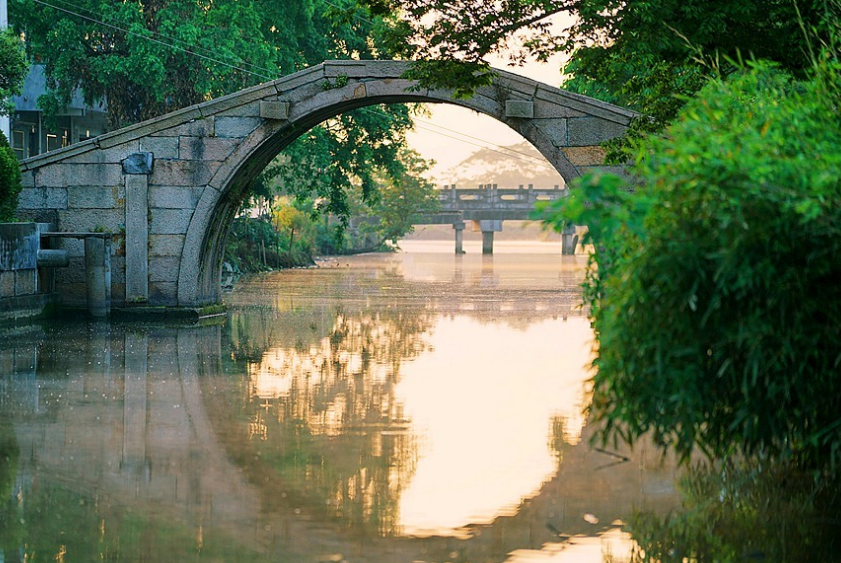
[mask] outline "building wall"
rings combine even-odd
[[[9,141],[19,160],[31,157],[76,143],[99,135],[108,131],[108,121],[104,106],[98,104],[93,107],[86,105],[79,91],[61,114],[50,120],[46,120],[37,103],[38,97],[46,92],[46,79],[42,65],[33,65],[24,83],[22,95],[14,97],[15,111],[11,116]]]

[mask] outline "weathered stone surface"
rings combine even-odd
[[[57,229],[60,231],[80,233],[89,232],[97,232],[116,233],[120,232],[124,225],[124,213],[122,209],[75,209],[71,210],[62,210],[58,212],[58,222]]]
[[[145,301],[148,296],[148,278],[149,214],[148,175],[126,175],[125,247],[126,261],[126,299],[130,301]]]
[[[130,154],[121,162],[123,171],[124,174],[143,175],[148,175],[152,173],[154,161],[153,154],[150,152],[139,152]]]
[[[554,146],[560,147],[569,145],[568,128],[568,119],[560,119],[549,119],[533,120],[532,123],[551,141]]]
[[[35,188],[35,178],[34,171],[29,170],[22,172],[22,186],[24,189],[29,188]]]
[[[597,166],[603,164],[606,154],[606,150],[598,146],[590,146],[586,147],[567,147],[562,150],[570,162],[576,166]]]
[[[60,188],[25,188],[20,192],[19,199],[19,209],[66,209],[68,206],[68,192],[66,188]]]
[[[178,294],[177,283],[173,282],[152,282],[150,285],[150,292],[149,301],[150,305],[159,306],[170,306],[174,303],[177,303],[177,296]]]
[[[150,261],[149,279],[150,283],[167,282],[177,283],[180,261],[180,256],[155,256]]]
[[[324,65],[320,64],[273,81],[273,85],[278,93],[287,93],[302,86],[307,86],[324,79]]]
[[[567,119],[569,132],[568,134],[569,146],[593,146],[615,137],[622,135],[625,131],[626,127],[620,124],[593,117],[584,117]]]
[[[222,117],[256,117],[261,118],[260,113],[260,105],[263,101],[258,100],[255,101],[232,107],[214,114],[214,118],[218,119]]]
[[[149,191],[149,207],[167,209],[194,209],[199,201],[202,192],[204,188],[198,187],[172,186],[152,186]]]
[[[150,211],[151,218],[149,235],[160,234],[185,234],[193,213],[193,209],[171,209],[151,208]]]
[[[196,136],[203,137],[208,136],[212,137],[215,133],[215,118],[211,116],[199,118],[177,126],[173,127],[151,134],[148,138],[154,138],[159,136],[175,138],[183,136]],[[156,155],[160,158],[170,158],[160,155]]]
[[[150,248],[149,252],[150,256],[168,256],[181,258],[185,236],[183,235],[150,235]]]
[[[33,269],[37,268],[37,254],[39,247],[39,234],[37,225],[33,223],[0,223],[0,271],[11,271]]]
[[[120,164],[128,155],[146,152],[152,153],[155,159],[178,159],[178,137],[174,136],[146,136],[107,148],[95,151],[90,151],[74,157],[66,162],[77,164],[86,164],[115,163]]]
[[[286,120],[289,116],[289,102],[285,101],[261,101],[259,105],[259,117],[266,119]]]
[[[9,298],[15,296],[15,276],[16,272],[11,270],[6,271],[4,270],[0,270],[0,298]]]
[[[181,137],[179,141],[179,158],[182,160],[194,160],[221,161],[228,157],[236,148],[240,144],[240,139],[205,137]]]
[[[55,163],[48,166],[37,169],[35,173],[35,183],[37,187],[51,187],[88,186],[92,185],[105,186],[118,185],[122,184],[122,170],[120,164],[101,164],[97,165],[85,164],[73,164]]]
[[[216,136],[224,138],[242,138],[247,136],[259,126],[262,121],[260,117],[216,117]]]
[[[322,64],[324,71],[324,77],[332,79],[342,76],[350,78],[379,78],[400,77],[408,68],[410,64],[406,61],[377,61],[371,64],[373,61],[338,60],[336,61],[326,61]]]
[[[37,269],[27,269],[25,270],[19,270],[15,272],[15,296],[33,295],[37,293]]]
[[[157,161],[153,172],[149,180],[151,186],[186,186],[193,187],[206,185],[212,177],[216,167],[204,161]]]
[[[534,104],[532,101],[522,100],[507,100],[505,103],[505,117],[522,118],[534,118]]]
[[[116,186],[72,186],[67,189],[67,207],[71,209],[89,208],[92,209],[111,209],[122,205],[125,193],[123,188]]]

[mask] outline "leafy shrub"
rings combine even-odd
[[[835,470],[841,457],[841,173],[840,65],[828,56],[809,81],[796,81],[767,64],[756,63],[727,81],[713,81],[690,101],[664,136],[638,143],[632,183],[611,175],[591,177],[580,183],[576,196],[549,209],[545,216],[558,225],[566,220],[589,225],[597,250],[587,292],[598,340],[592,414],[605,425],[602,437],[631,441],[650,431],[661,446],[672,446],[686,459],[696,446],[711,456],[724,457],[732,453],[759,454],[791,460],[812,468]]]

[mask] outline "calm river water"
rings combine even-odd
[[[453,256],[452,243],[406,242],[402,254],[360,256],[325,262],[318,268],[276,272],[241,280],[226,297],[229,313],[226,323],[199,327],[76,322],[50,323],[3,333],[0,350],[0,562],[187,561],[252,562],[590,562],[626,560],[630,543],[620,524],[635,509],[667,510],[679,502],[673,486],[674,470],[653,448],[613,451],[591,449],[584,417],[593,334],[579,307],[586,257],[560,257],[558,243],[496,243],[494,256],[484,257],[467,242],[468,255]]]

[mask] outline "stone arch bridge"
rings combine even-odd
[[[19,217],[49,224],[61,236],[50,238],[69,252],[71,267],[56,270],[55,283],[65,305],[84,305],[86,297],[84,233],[112,233],[110,272],[104,280],[113,306],[140,304],[174,307],[200,307],[220,302],[220,272],[226,235],[249,182],[283,149],[315,125],[342,112],[374,104],[416,102],[457,104],[502,121],[531,142],[568,181],[603,162],[602,142],[623,133],[634,112],[500,70],[493,84],[479,89],[471,99],[455,99],[449,90],[415,89],[415,82],[402,78],[409,63],[396,61],[329,61],[291,75],[22,161],[24,187],[18,212]]]

